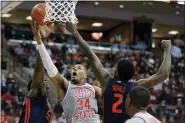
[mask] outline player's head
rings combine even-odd
[[[119,80],[123,82],[126,82],[130,80],[133,76],[135,71],[133,63],[132,64],[129,60],[125,59],[121,59],[118,63],[116,68],[114,77]]]
[[[86,77],[87,77],[86,70],[84,66],[80,64],[77,64],[73,66],[71,70],[71,79],[74,84],[83,84]]]
[[[140,86],[137,86],[135,87],[130,90],[126,100],[126,106],[125,104],[126,110],[126,112],[131,116],[135,115],[133,114],[135,113],[139,110],[146,110],[149,104],[150,98],[150,94],[149,90],[145,88]]]

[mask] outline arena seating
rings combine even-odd
[[[151,104],[148,110],[152,114],[160,119],[161,121],[165,119],[170,123],[174,121],[181,121],[185,120],[185,109],[184,105],[185,101],[184,95],[185,85],[184,73],[185,67],[184,63],[185,57],[183,49],[182,51],[182,57],[178,61],[180,62],[172,62],[172,67],[171,72],[169,78],[160,84],[151,89]],[[156,73],[160,65],[161,61],[154,56],[151,52],[141,51],[137,53],[130,51],[131,52],[106,53],[100,54],[102,53],[97,54],[100,58],[103,65],[109,72],[113,74],[114,68],[116,66],[112,66],[121,58],[125,58],[130,60],[134,63],[135,69],[135,75],[131,81],[135,81],[139,79],[148,77],[153,74]],[[100,85],[92,72],[88,62],[84,56],[80,53],[78,48],[72,47],[68,47],[64,45],[59,49],[54,46],[47,45],[47,50],[52,58],[60,73],[64,75],[68,79],[70,79],[70,74],[69,70],[71,66],[75,64],[80,63],[87,67],[88,73],[88,77],[87,82],[94,85]],[[2,76],[2,91],[1,89],[2,97],[2,103],[3,111],[8,115],[19,116],[18,112],[19,112],[23,102],[24,97],[21,92],[19,86],[10,73],[9,76],[5,75]],[[23,64],[25,68],[26,67],[33,68],[35,67],[36,55],[36,50],[35,45],[31,44],[26,44],[22,43],[22,44],[15,46],[9,46],[9,51],[11,55],[15,57],[15,56],[19,58],[19,62]],[[5,35],[7,39],[17,39],[21,40],[28,39],[32,40],[35,38],[27,32],[31,31],[27,28],[22,28],[25,30],[25,35],[11,35],[10,30],[5,30]],[[55,108],[56,116],[58,118],[63,115],[61,110],[59,108]],[[53,37],[49,37],[51,42],[56,42],[52,41]],[[20,30],[20,28],[16,28],[16,30]],[[126,50],[129,47],[125,47]]]

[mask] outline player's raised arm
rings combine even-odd
[[[75,25],[71,23],[66,23],[66,26],[67,30],[71,32],[76,40],[83,54],[87,56],[90,63],[93,71],[95,75],[103,87],[105,87],[107,82],[111,77],[112,79],[112,75],[104,68],[99,59],[96,55],[90,48],[86,41],[85,42],[79,33],[76,28],[76,25]]]
[[[169,40],[162,40],[162,47],[164,48],[164,52],[163,59],[162,63],[157,73],[146,79],[142,79],[137,82],[137,85],[142,86],[147,88],[151,88],[156,85],[159,84],[159,83],[164,81],[169,75],[171,67],[171,51],[170,53],[171,47],[171,41]]]
[[[34,30],[36,38],[36,39],[38,46],[38,50],[40,54],[44,67],[46,70],[51,80],[55,85],[57,89],[58,94],[60,93],[64,93],[64,91],[65,91],[68,85],[68,81],[62,76],[61,76],[56,67],[52,61],[51,58],[48,53],[43,43],[42,42],[41,38],[41,34],[47,36],[51,33],[51,30],[49,26],[50,26],[52,25],[46,26],[46,25],[37,27],[37,25],[35,21],[32,26],[32,30]],[[64,94],[61,94],[58,96],[62,95]],[[63,92],[61,92],[62,90]]]
[[[34,71],[33,79],[32,80],[29,94],[28,95],[29,97],[33,97],[37,96],[38,92],[38,90],[40,90],[43,97],[46,93],[47,92],[43,90],[46,90],[41,88],[45,87],[43,86],[44,78],[44,67],[42,63],[42,61],[40,57],[39,53],[37,53],[36,64]]]

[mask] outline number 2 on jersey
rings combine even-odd
[[[118,93],[114,93],[114,98],[118,98],[118,99],[114,104],[113,102],[112,109],[112,113],[122,113],[122,109],[118,109],[118,106],[123,103],[123,95]]]
[[[77,101],[79,105],[78,108],[79,110],[83,110],[84,107],[88,108],[89,110],[90,108],[90,104],[89,99],[86,99],[85,102],[85,104],[82,99],[78,99]]]

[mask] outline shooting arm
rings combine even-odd
[[[41,42],[43,41],[37,41],[38,45],[38,49],[43,63],[44,67],[46,70],[51,80],[55,85],[57,89],[58,94],[62,93],[61,92],[61,91],[65,91],[68,85],[68,81],[62,76],[61,76],[56,67],[51,59],[51,58],[48,53],[43,43]],[[60,95],[59,96],[60,98]]]
[[[40,85],[40,83],[44,81],[44,73],[45,73],[43,64],[40,56],[39,52],[37,52],[36,65],[34,72],[32,83],[31,88],[35,85],[35,86]],[[45,42],[46,42],[47,39],[41,39]]]
[[[39,53],[37,53],[36,64],[36,66],[34,72],[32,83],[31,88],[36,86],[36,88],[38,84],[39,86],[41,82],[42,83],[44,79],[44,67]]]
[[[36,67],[35,68],[33,77],[31,85],[31,89],[29,93],[28,94],[29,97],[36,97],[38,93],[39,89],[41,91],[42,95],[45,95],[46,93],[46,91],[43,91],[42,87],[43,88],[42,84],[44,80],[44,67],[42,63],[42,61],[40,57],[39,53],[37,53],[36,63]]]
[[[101,86],[104,86],[104,88],[106,84],[109,79],[112,78],[111,74],[104,68],[99,59],[92,50],[91,50],[86,41],[83,40],[83,39],[77,30],[75,30],[73,34],[73,35],[77,42],[83,54],[87,56],[90,63],[93,71],[95,75],[101,84]]]
[[[164,52],[163,61],[157,73],[146,79],[142,79],[138,81],[137,85],[142,86],[147,88],[151,88],[156,85],[159,84],[159,83],[164,81],[169,75],[171,67],[171,55],[170,50],[165,50]]]

